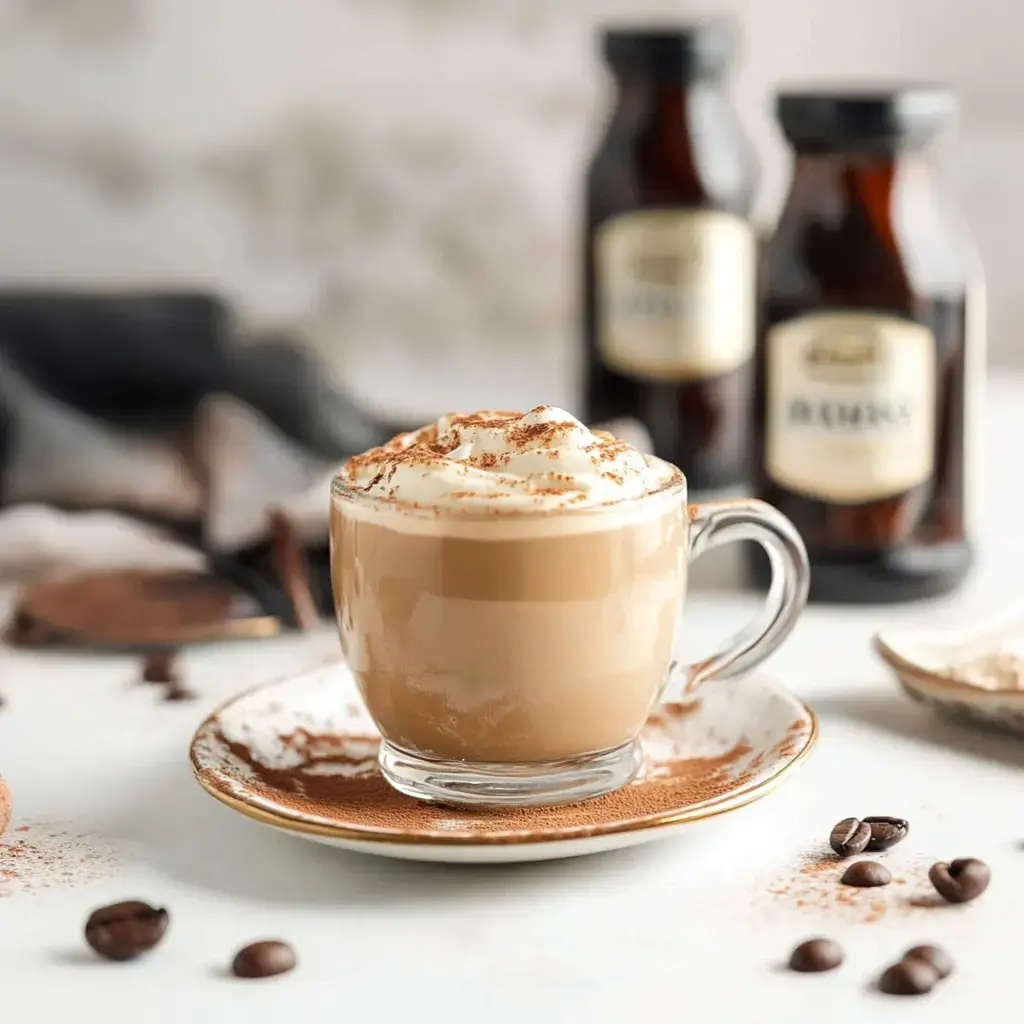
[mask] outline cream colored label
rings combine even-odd
[[[600,226],[595,237],[597,288],[597,341],[605,363],[613,369],[638,376],[678,380],[715,376],[733,370],[752,358],[755,331],[756,239],[750,224],[736,216],[716,211],[661,211],[636,212],[612,219]]]
[[[928,480],[934,465],[936,380],[934,335],[925,327],[893,316],[858,313],[811,314],[773,327],[767,337],[766,471],[774,480],[791,491],[828,501],[855,503],[881,499],[904,492]]]

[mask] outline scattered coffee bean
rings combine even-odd
[[[842,884],[860,887],[877,887],[887,885],[892,881],[891,872],[883,865],[877,862],[866,860],[857,862],[848,866],[841,879]]]
[[[88,918],[85,928],[85,938],[90,947],[99,955],[114,961],[125,961],[133,959],[153,949],[163,938],[169,923],[169,915],[165,909],[153,907],[143,902],[131,900],[96,909]]]
[[[924,959],[916,958],[909,958],[891,966],[884,971],[879,980],[879,989],[884,993],[894,995],[918,995],[928,993],[940,978],[934,967]]]
[[[173,702],[188,701],[194,700],[197,696],[195,692],[185,687],[178,683],[173,683],[166,688],[164,695],[164,700]]]
[[[38,623],[25,613],[19,610],[7,627],[3,637],[10,646],[23,647],[36,646],[45,643],[47,638],[45,628]]]
[[[297,963],[297,957],[292,947],[284,942],[276,940],[264,940],[247,945],[236,954],[232,966],[232,971],[235,976],[241,978],[266,978],[286,973],[294,969]]]
[[[866,849],[871,838],[871,828],[856,818],[851,817],[838,822],[831,831],[829,841],[831,848],[841,857],[853,856],[862,852]]]
[[[147,656],[143,664],[142,677],[144,682],[156,684],[177,684],[178,678],[175,668],[175,660],[177,652],[173,650],[153,651]]]
[[[987,889],[990,879],[990,868],[983,862],[973,858],[958,858],[949,863],[940,862],[933,865],[929,871],[929,878],[935,888],[943,898],[952,903],[965,903],[979,896]]]
[[[940,980],[948,977],[954,969],[953,961],[947,952],[941,948],[933,945],[920,945],[907,950],[903,957],[904,960],[911,959],[920,959],[930,964],[935,970]]]
[[[843,949],[835,941],[825,938],[814,938],[806,941],[797,946],[792,953],[788,965],[791,970],[803,973],[813,973],[833,970],[842,964],[844,957]]]
[[[864,818],[863,822],[870,827],[870,839],[867,845],[867,851],[879,852],[887,850],[899,843],[908,835],[909,825],[905,819],[891,817],[873,816]]]

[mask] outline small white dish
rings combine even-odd
[[[892,668],[905,691],[913,698],[934,708],[946,716],[969,723],[1024,735],[1024,609],[1018,606],[994,614],[960,623],[882,630],[874,636],[874,646],[881,658]]]
[[[642,735],[648,762],[640,778],[616,793],[571,806],[521,809],[465,809],[426,804],[397,794],[381,777],[375,757],[379,736],[359,703],[353,678],[341,662],[243,693],[220,708],[196,731],[191,750],[194,775],[209,793],[235,811],[264,824],[329,845],[393,858],[466,863],[494,863],[562,858],[614,849],[661,838],[692,822],[739,808],[769,793],[789,771],[804,760],[818,736],[814,713],[778,684],[762,676],[710,683],[688,704],[662,705],[650,718]]]

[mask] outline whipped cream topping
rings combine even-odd
[[[485,411],[471,414],[449,414],[413,432],[398,435],[388,443],[349,460],[342,469],[342,477],[349,486],[374,497],[422,506],[446,508],[489,507],[498,510],[545,510],[606,505],[646,496],[682,479],[676,467],[640,451],[604,431],[591,431],[565,410],[541,405],[527,413]]]

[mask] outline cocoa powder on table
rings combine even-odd
[[[850,862],[830,852],[810,852],[798,858],[796,865],[787,869],[765,885],[763,891],[774,903],[787,909],[837,917],[859,923],[875,923],[883,918],[915,916],[942,904],[935,895],[928,881],[928,869],[934,858],[919,857],[899,865],[886,861],[893,874],[892,883],[884,888],[861,889],[841,884],[840,879]]]
[[[57,888],[66,888],[93,883],[118,872],[119,857],[115,848],[102,839],[69,826],[56,823],[39,822],[9,827],[7,833],[0,840],[0,899],[20,895],[30,895]]]

